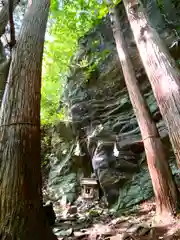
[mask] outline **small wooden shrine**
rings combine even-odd
[[[81,181],[81,194],[84,199],[89,199],[98,200],[99,198],[99,186],[97,180],[93,178],[82,178]]]

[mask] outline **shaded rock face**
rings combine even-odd
[[[82,163],[83,161],[83,156],[78,148],[78,143],[76,138],[72,130],[72,125],[69,121],[68,123],[64,122],[60,122],[50,130],[48,134],[51,135],[51,149],[50,154],[48,158],[50,162],[50,169],[48,179],[47,187],[48,195],[51,200],[57,201],[62,200],[64,204],[71,203],[76,200],[79,189],[79,181],[81,177],[83,172],[87,172],[88,176],[91,172],[91,165],[86,164],[85,168]]]
[[[68,78],[67,85],[64,95],[73,124],[73,129],[80,142],[84,144],[86,151],[82,151],[84,155],[89,157],[84,158],[85,164],[88,164],[88,159],[91,159],[93,169],[100,182],[102,188],[110,205],[115,203],[119,210],[133,205],[152,196],[153,192],[151,183],[145,160],[143,145],[139,129],[130,101],[127,90],[125,85],[121,68],[116,50],[110,23],[108,17],[94,29],[83,38],[79,40],[79,49],[72,60],[71,68],[71,72]],[[158,109],[148,81],[143,69],[127,19],[120,5],[124,32],[124,35],[127,41],[129,51],[140,87],[146,99],[154,120],[157,124],[158,129],[162,138],[166,145],[166,149],[169,150],[170,146],[166,127],[165,127]],[[168,27],[164,18],[159,14],[159,10],[156,5],[156,1],[151,1],[152,3],[148,8],[148,13],[152,23],[157,29],[167,45],[170,46],[176,37]],[[171,151],[170,158],[174,158]],[[173,173],[177,169],[173,166]]]

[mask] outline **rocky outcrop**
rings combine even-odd
[[[131,105],[118,58],[108,16],[96,28],[89,32],[86,36],[79,40],[79,49],[72,61],[71,71],[67,83],[67,87],[65,93],[65,102],[68,103],[68,107],[72,119],[74,132],[79,137],[79,141],[83,141],[86,146],[88,151],[84,151],[84,155],[90,155],[93,168],[100,182],[109,203],[113,204],[118,202],[117,206],[122,209],[152,196],[152,188],[145,160],[143,145],[138,125]],[[167,130],[162,120],[145,73],[143,69],[127,19],[121,5],[122,19],[125,38],[126,38],[130,55],[136,72],[136,76],[146,99],[154,120],[157,124],[161,136],[169,150],[169,143]],[[151,19],[152,24],[156,27],[167,46],[171,46],[176,37],[171,28],[170,29],[164,16],[159,14],[159,10],[156,6],[156,1],[152,1],[148,8],[148,13]],[[173,159],[172,151],[170,157]],[[170,49],[177,53],[174,49]],[[175,172],[177,168],[173,168]],[[89,157],[85,160],[88,161]]]
[[[48,178],[47,187],[48,194],[50,199],[56,201],[61,200],[65,203],[71,203],[76,199],[79,192],[79,185],[80,187],[79,181],[83,173],[87,173],[88,176],[92,170],[90,164],[85,166],[82,163],[84,157],[80,151],[77,139],[72,130],[72,126],[71,122],[65,122],[61,121],[53,127],[49,128],[46,134],[51,137],[51,149],[49,150],[50,154],[46,155],[48,159],[50,167]]]
[[[72,59],[68,78],[66,88],[64,92],[64,103],[68,109],[72,124],[71,131],[75,137],[71,138],[63,144],[60,138],[61,131],[56,131],[56,137],[60,142],[52,148],[58,150],[54,158],[49,178],[49,185],[53,193],[54,197],[59,198],[72,192],[71,201],[75,196],[75,190],[78,184],[77,181],[82,173],[86,176],[90,175],[92,165],[94,171],[100,182],[101,186],[110,205],[115,204],[116,209],[124,209],[150,197],[153,195],[152,187],[146,163],[143,145],[139,129],[131,104],[124,81],[108,17],[94,29],[79,40],[79,49]],[[154,120],[156,123],[169,155],[169,161],[172,167],[173,174],[177,175],[177,170],[173,161],[174,157],[170,148],[167,130],[163,122],[151,89],[140,60],[128,21],[121,5],[120,4],[125,39],[127,40],[129,52],[136,72],[137,79],[146,99]],[[176,21],[174,24],[174,31],[168,26],[167,15],[160,15],[159,10],[156,5],[156,1],[143,1],[147,8],[152,23],[156,28],[176,59],[180,56],[180,50],[175,46],[171,47],[176,40]],[[80,149],[80,154],[75,158],[74,149],[78,145]],[[54,184],[53,179],[59,184]],[[72,167],[73,163],[76,167]]]

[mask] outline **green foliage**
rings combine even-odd
[[[180,1],[178,0],[172,0],[173,5],[174,3],[175,8],[180,8]]]
[[[162,11],[164,6],[164,2],[161,0],[157,0],[157,3],[160,10]]]
[[[80,62],[79,67],[85,70],[84,71],[84,72],[86,76],[85,77],[87,83],[89,83],[90,79],[93,79],[92,75],[94,74],[92,73],[96,73],[98,72],[98,68],[99,64],[103,62],[106,59],[110,52],[106,49],[104,51],[100,52],[96,52],[91,54],[90,56],[92,60],[93,61],[89,60],[88,61],[88,57],[84,57]]]
[[[108,9],[105,1],[98,0],[66,0],[58,2],[57,0],[51,0],[51,9],[49,17],[46,38],[44,51],[43,66],[42,96],[41,101],[41,120],[42,124],[54,123],[54,122],[59,120],[65,118],[64,109],[59,113],[57,113],[60,97],[62,96],[64,84],[66,79],[66,75],[68,71],[70,60],[71,57],[76,50],[77,46],[77,40],[81,37],[88,31],[96,24],[108,13]],[[86,72],[88,76],[94,71],[99,63],[100,59],[101,58],[97,58],[95,62],[87,66],[87,70]],[[86,59],[79,64],[86,65]],[[117,4],[119,0],[112,1]]]

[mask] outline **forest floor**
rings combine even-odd
[[[167,219],[167,223],[164,221],[160,224],[155,223],[154,219],[155,213],[155,204],[153,199],[142,203],[137,207],[133,211],[122,214],[117,217],[110,213],[103,203],[101,203],[94,201],[86,201],[79,197],[79,199],[75,202],[73,206],[68,206],[60,207],[57,203],[54,207],[56,214],[57,218],[56,223],[53,229],[59,240],[87,240],[85,239],[94,240],[154,240],[158,239],[173,240],[180,239],[180,218],[179,216],[175,219],[168,221],[170,219]]]

